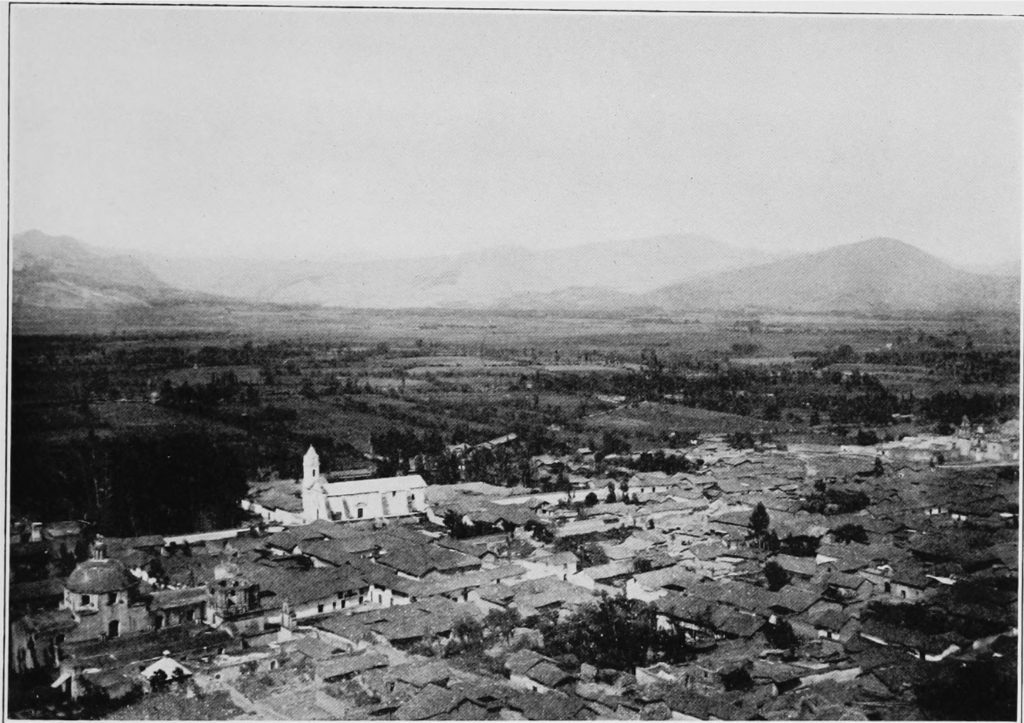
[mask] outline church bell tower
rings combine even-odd
[[[309,523],[319,519],[331,519],[327,501],[327,493],[324,485],[324,481],[320,474],[320,460],[314,448],[310,446],[303,458],[303,477],[301,491],[304,523]]]
[[[320,463],[319,456],[311,444],[303,458],[303,465],[304,475],[303,477],[304,487],[310,486],[320,474]]]

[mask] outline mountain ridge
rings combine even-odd
[[[762,308],[797,311],[821,311],[840,310],[879,313],[892,311],[981,310],[1014,309],[1019,299],[1019,277],[1000,277],[963,271],[913,245],[889,237],[877,237],[758,265],[699,277],[661,288],[651,296],[672,309],[714,308],[719,309]]]
[[[774,258],[694,234],[674,234],[617,242],[602,242],[538,251],[513,246],[415,258],[355,261],[348,263],[303,262],[272,264],[249,259],[233,267],[180,258],[168,279],[162,272],[170,268],[145,262],[146,255],[122,253],[85,243],[69,236],[53,236],[34,230],[12,236],[14,304],[57,309],[99,309],[149,305],[184,300],[355,308],[447,308],[536,310],[544,312],[614,310],[781,310],[801,312],[851,311],[873,313],[1016,309],[1019,296],[1020,278],[972,273],[958,268],[898,238],[878,237],[817,251]]]

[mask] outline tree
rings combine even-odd
[[[883,461],[881,457],[876,457],[874,462],[874,466],[873,471],[875,477],[880,477],[884,475],[884,465]]]
[[[613,482],[609,481],[607,486],[608,492],[606,499],[606,503],[612,503],[616,502],[615,487]]]
[[[456,619],[453,624],[452,631],[453,635],[466,646],[479,644],[483,638],[483,627],[479,621],[468,615],[463,615]]]
[[[506,609],[494,609],[488,612],[484,620],[484,627],[488,632],[499,636],[506,640],[510,640],[515,628],[522,626],[522,619],[518,611],[514,608]]]
[[[550,654],[557,655],[573,654],[579,661],[589,663],[598,667],[630,670],[646,663],[649,649],[657,643],[656,610],[648,603],[628,599],[623,596],[611,597],[603,596],[599,603],[583,605],[562,624],[555,624],[545,634],[546,646]]]
[[[463,515],[455,510],[448,510],[445,514],[444,519],[444,523],[453,538],[458,539],[462,539],[471,536],[473,531],[471,526],[467,525],[463,519]]]
[[[597,495],[593,492],[589,492],[584,499],[584,504],[589,507],[596,505],[599,501]]]
[[[643,557],[634,558],[633,567],[634,572],[638,574],[649,572],[653,567],[651,560]]]
[[[845,543],[856,542],[862,544],[868,544],[868,536],[862,525],[851,523],[847,523],[833,529],[832,533],[837,542]]]
[[[156,670],[149,678],[149,683],[152,690],[157,691],[161,690],[167,687],[169,683],[168,675],[162,670]]]
[[[606,430],[602,434],[600,450],[602,456],[606,456],[610,454],[628,453],[631,447],[620,437],[615,432]]]
[[[798,643],[796,636],[789,622],[781,619],[779,622],[765,626],[764,633],[769,644],[772,648],[786,650],[790,650],[796,647]]]
[[[176,667],[171,677],[171,682],[180,687],[184,685],[187,681],[189,676],[182,667]]]
[[[777,591],[789,583],[790,577],[789,573],[776,562],[770,559],[765,565],[763,571],[770,591]]]
[[[859,429],[856,436],[856,444],[860,446],[871,446],[879,444],[879,438],[876,432],[872,430],[865,430]]]
[[[918,705],[928,718],[942,720],[1016,720],[1017,673],[1013,658],[961,662],[953,658],[923,667],[927,678],[913,687]]]
[[[609,561],[607,554],[596,542],[587,542],[577,548],[575,554],[580,559],[580,568],[587,568],[607,564]]]
[[[750,527],[753,537],[759,540],[763,539],[768,531],[770,523],[769,515],[763,503],[758,502],[751,514],[748,525]]]

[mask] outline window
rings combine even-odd
[[[324,611],[324,605],[322,604],[318,604],[317,607],[317,612],[319,613],[323,613]]]
[[[89,595],[85,594],[84,593],[81,597],[80,604],[83,605],[87,605],[91,604],[91,600]]]
[[[118,595],[117,592],[110,592],[107,596],[107,604],[112,605],[116,604]]]
[[[364,514],[364,508],[360,506],[357,510],[357,518],[363,518]]]

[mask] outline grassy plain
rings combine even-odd
[[[792,441],[817,441],[831,434],[827,413],[817,422],[804,402],[769,412],[774,391],[794,396],[804,382],[774,382],[796,371],[809,374],[813,357],[847,346],[857,360],[818,368],[822,374],[866,371],[895,393],[922,396],[949,389],[1017,395],[1017,375],[962,376],[957,355],[971,348],[1015,358],[1019,342],[1015,320],[1004,318],[876,318],[841,316],[785,316],[703,315],[663,317],[438,310],[392,311],[227,307],[160,309],[63,318],[57,326],[28,314],[16,319],[12,361],[12,429],[17,470],[19,450],[94,436],[107,439],[195,432],[237,450],[248,477],[273,471],[288,476],[311,440],[325,450],[327,468],[365,465],[372,437],[393,428],[477,442],[515,430],[572,448],[615,434],[636,449],[665,445],[671,433],[768,432]],[[942,349],[955,360],[942,368],[913,362],[869,364],[863,356],[894,349]],[[208,391],[200,401],[150,403],[166,386]],[[877,426],[880,433],[903,434],[934,426],[934,420]],[[730,404],[709,405],[695,390],[704,382],[720,384],[713,398]],[[668,388],[652,386],[652,357],[668,376]],[[821,382],[823,399],[857,392]],[[679,384],[692,386],[688,394],[672,394]],[[747,385],[755,373],[758,392]]]

